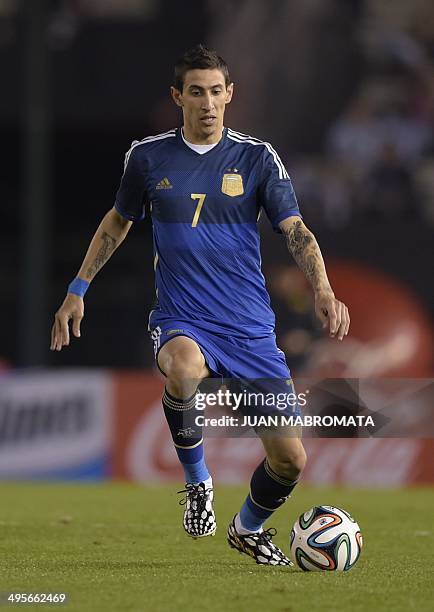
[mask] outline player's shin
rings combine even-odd
[[[202,434],[202,428],[195,423],[195,394],[187,399],[174,398],[166,389],[162,399],[165,416],[170,429],[177,454],[184,470],[186,483],[191,484],[197,484],[202,482],[206,482],[207,486],[211,486],[211,478],[206,465],[204,455],[204,448]]]
[[[250,492],[235,520],[235,528],[240,535],[260,531],[264,522],[283,504],[290,495],[297,483],[299,479],[290,480],[276,473],[270,466],[266,458],[258,466],[253,474],[250,485]]]

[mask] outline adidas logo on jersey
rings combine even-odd
[[[165,177],[157,183],[156,188],[157,190],[166,189],[172,189],[173,187],[168,178],[166,177]]]

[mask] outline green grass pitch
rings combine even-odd
[[[226,527],[245,495],[246,487],[216,486],[217,536],[195,541],[184,535],[181,525],[182,508],[177,505],[177,485],[152,487],[127,484],[24,484],[6,483],[0,485],[0,589],[3,599],[0,609],[55,609],[60,606],[4,604],[6,592],[67,592],[70,601],[61,607],[71,611],[200,611],[268,611],[293,612],[317,610],[344,611],[418,611],[434,609],[432,586],[434,489],[364,490],[298,487],[293,497],[275,515],[269,523],[278,529],[276,541],[287,553],[290,528],[298,514],[319,503],[341,506],[352,513],[361,526],[365,544],[359,563],[348,573],[305,573],[297,569],[258,566],[246,556],[230,549],[225,542]]]

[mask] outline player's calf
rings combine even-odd
[[[268,459],[264,459],[257,467],[251,478],[250,487],[250,491],[245,500],[240,510],[238,517],[239,523],[237,526],[237,531],[242,534],[256,532],[260,532],[265,521],[286,501],[297,484],[297,478],[293,480],[276,473],[270,465]]]
[[[186,495],[180,503],[185,505],[183,524],[185,530],[188,535],[194,537],[202,537],[215,534],[216,522],[212,504],[213,500],[212,480],[205,461],[202,434],[202,429],[196,425],[194,417],[195,413],[194,409],[195,401],[194,396],[185,400],[181,400],[172,396],[165,390],[163,401],[164,410],[174,443],[176,452],[184,470],[186,485],[184,490],[179,492]]]

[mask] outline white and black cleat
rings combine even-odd
[[[177,493],[185,493],[185,497],[178,503],[185,506],[183,520],[183,528],[190,537],[197,538],[209,536],[214,536],[217,528],[215,515],[213,507],[213,488],[205,486],[205,482],[197,484],[186,484],[185,489]]]
[[[227,540],[230,546],[235,549],[252,557],[258,564],[278,566],[294,566],[292,562],[272,541],[272,537],[277,533],[273,527],[258,533],[251,533],[244,535],[239,534],[235,527],[235,517],[228,527]]]

